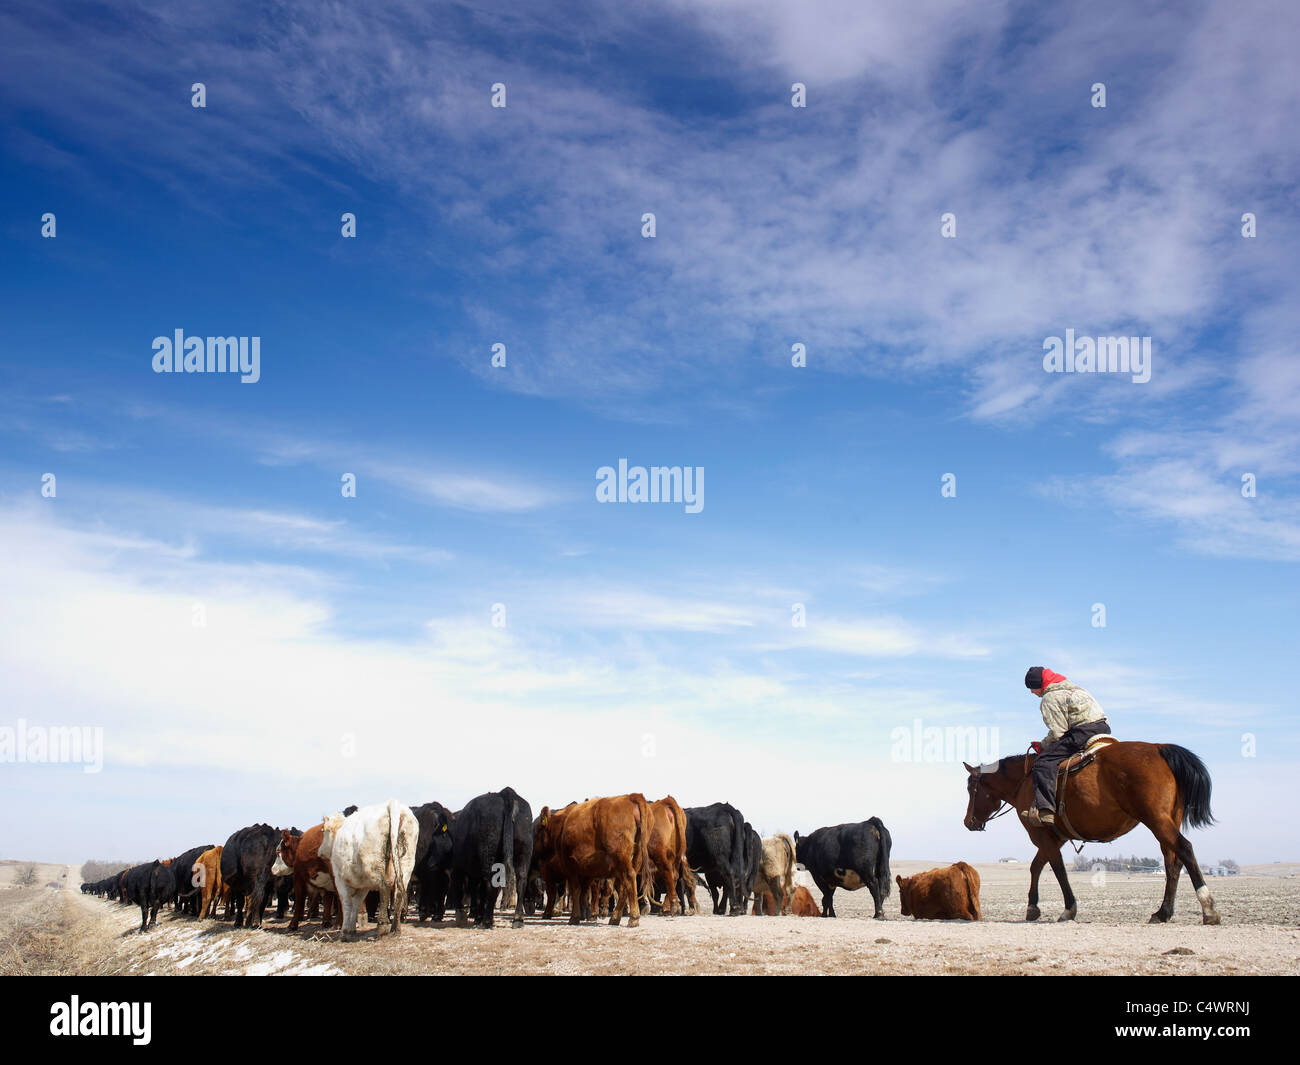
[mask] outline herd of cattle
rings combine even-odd
[[[685,915],[696,912],[695,887],[707,886],[715,914],[754,914],[834,917],[834,890],[868,888],[878,919],[890,890],[890,834],[879,818],[818,829],[807,836],[779,834],[763,839],[729,803],[683,809],[671,795],[652,803],[639,794],[592,799],[558,808],[543,806],[535,818],[528,802],[508,788],[478,796],[454,813],[436,801],[409,808],[396,800],[362,808],[351,806],[304,831],[261,824],[238,829],[221,845],[195,846],[175,857],[138,865],[82,887],[82,891],[141,908],[141,932],[156,924],[159,909],[170,904],[177,914],[216,918],[219,905],[235,926],[258,927],[273,896],[278,919],[285,917],[292,899],[291,933],[323,907],[324,928],[341,926],[343,940],[354,938],[361,905],[380,934],[398,931],[413,897],[421,920],[441,921],[452,908],[459,926],[491,927],[499,900],[517,928],[540,909],[545,919],[567,910],[571,924],[606,916],[616,926],[626,913],[633,928],[642,912]],[[897,877],[904,916],[980,920],[978,874],[964,863],[909,878]],[[795,884],[796,865],[806,870],[822,894],[820,909],[806,888]]]

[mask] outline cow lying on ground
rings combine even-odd
[[[452,861],[449,882],[449,903],[456,911],[457,926],[466,927],[471,916],[479,927],[492,928],[498,892],[504,888],[508,897],[513,890],[515,901],[511,927],[523,927],[525,889],[533,852],[532,815],[529,803],[508,787],[497,793],[486,793],[473,799],[460,811],[454,814],[450,829],[452,840]]]
[[[713,913],[725,913],[729,904],[732,916],[742,912],[742,890],[746,869],[746,831],[743,815],[728,803],[716,803],[706,807],[687,808],[687,858],[690,867],[703,877],[713,899]],[[688,882],[687,889],[693,894],[695,885]]]
[[[891,841],[888,831],[877,817],[866,821],[822,828],[805,837],[794,834],[797,862],[808,870],[823,895],[822,906],[824,916],[834,918],[833,895],[837,886],[856,891],[865,886],[871,893],[875,907],[874,918],[884,919],[883,901],[891,889],[889,862]]]
[[[982,920],[979,898],[980,879],[977,871],[965,862],[959,862],[946,868],[931,870],[906,878],[899,876],[895,878],[900,890],[900,903],[903,916],[912,916],[917,919],[943,919]]]
[[[323,896],[323,927],[327,929],[342,922],[342,906],[337,907],[337,922],[335,915],[336,891],[330,863],[318,854],[323,836],[323,825],[315,825],[296,837],[288,830],[282,831],[273,874],[292,877],[293,912],[288,928],[288,932],[297,932],[305,910],[319,896]]]
[[[221,878],[230,895],[235,910],[234,923],[236,927],[261,927],[265,907],[269,899],[273,865],[281,833],[267,823],[242,828],[231,835],[223,846],[220,861]]]
[[[329,862],[343,911],[343,941],[355,939],[358,912],[368,892],[377,890],[380,896],[379,907],[386,921],[380,923],[377,935],[384,936],[386,926],[395,934],[399,932],[406,901],[406,890],[412,871],[418,840],[418,823],[410,809],[396,800],[361,808],[346,818],[341,814],[328,815],[323,820],[319,857]]]
[[[809,890],[801,885],[796,887],[793,893],[791,903],[791,912],[797,917],[821,917],[822,913]]]
[[[794,890],[795,845],[790,836],[784,833],[779,833],[762,840],[762,852],[753,890],[756,899],[762,894],[766,893],[779,902],[778,912],[783,915],[789,912],[790,900]],[[755,913],[762,913],[762,909],[756,907]]]
[[[608,923],[618,925],[624,912],[629,915],[629,928],[639,925],[638,878],[648,874],[649,810],[644,795],[636,794],[593,799],[555,811],[543,806],[537,825],[534,845],[542,856],[540,867],[548,883],[548,905],[545,917],[553,915],[552,886],[567,882],[571,908],[569,924],[579,924],[583,918],[583,902],[595,884],[599,892],[595,912],[599,913],[600,895],[608,897],[600,882],[611,879],[618,896]]]

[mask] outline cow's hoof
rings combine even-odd
[[[340,942],[346,943],[355,941],[357,937],[355,933],[350,933],[345,931],[340,934]]]
[[[885,920],[885,915],[883,911],[879,911],[874,914],[874,919],[879,920]]]
[[[1071,921],[1075,919],[1077,911],[1077,907],[1072,907],[1063,911],[1061,915],[1058,918],[1058,922],[1062,922]]]
[[[524,921],[518,918],[514,918],[511,922],[511,928],[520,928],[524,927]]]
[[[1028,906],[1025,918],[1026,922],[1033,922],[1038,920],[1041,915],[1040,907],[1034,906]]]
[[[469,927],[468,916],[461,914],[457,914],[455,921],[456,927],[461,928],[465,928]]]
[[[628,927],[630,928],[639,927],[639,918],[629,918]]]
[[[1220,915],[1216,912],[1213,911],[1208,913],[1203,914],[1203,924],[1210,925],[1218,925],[1221,921]]]

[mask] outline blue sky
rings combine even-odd
[[[1009,754],[1044,732],[1022,673],[1045,663],[1095,692],[1119,736],[1185,744],[1210,764],[1221,825],[1193,839],[1207,860],[1295,859],[1298,839],[1265,816],[1300,763],[1288,671],[1296,657],[1299,520],[1295,11],[1289,4],[883,5],[733,1],[684,5],[365,5],[9,5],[0,17],[2,366],[0,397],[0,722],[102,727],[105,767],[3,765],[0,786],[17,818],[0,839],[5,855],[62,860],[177,852],[256,820],[303,825],[351,801],[462,801],[510,783],[536,805],[625,790],[736,804],[764,832],[882,816],[901,856],[981,859],[1029,852],[1015,825],[967,834],[961,764],[896,758],[895,728],[983,726]],[[1043,340],[1065,334],[1152,336],[1152,379],[1044,373]],[[153,337],[186,334],[261,337],[261,379],[152,372]],[[596,469],[619,462],[704,468],[705,507],[597,503]],[[1155,853],[1143,829],[1120,846]],[[792,83],[807,85],[807,108],[791,107]]]

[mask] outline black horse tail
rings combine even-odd
[[[880,838],[875,867],[875,875],[883,896],[887,897],[891,893],[892,885],[892,878],[890,874],[889,862],[892,840],[889,832],[881,820],[877,817],[872,817],[867,821],[874,826]]]
[[[1157,749],[1172,771],[1184,809],[1184,822],[1192,828],[1207,827],[1215,823],[1210,806],[1212,784],[1209,771],[1197,755],[1183,747],[1171,744],[1161,744]]]

